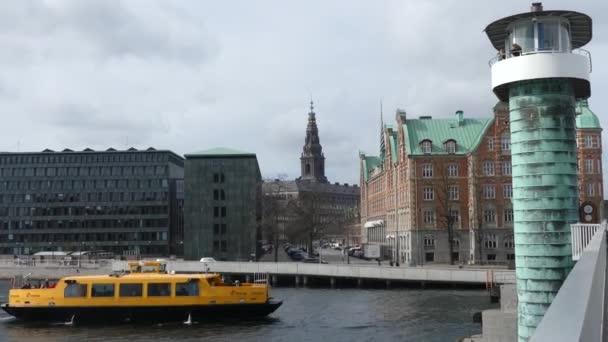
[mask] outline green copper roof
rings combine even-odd
[[[241,151],[234,149],[222,147],[218,147],[210,149],[207,150],[199,151],[187,154],[186,153],[186,157],[207,156],[205,157],[224,156],[255,156],[255,153]]]
[[[432,143],[432,155],[447,154],[444,147],[444,142],[451,139],[456,140],[456,154],[468,154],[475,150],[487,130],[493,122],[493,118],[474,119],[470,118],[466,118],[461,121],[459,126],[457,119],[427,119],[415,119],[407,120],[403,126],[405,137],[407,151],[408,155],[423,155],[421,148],[421,142],[429,139]]]
[[[382,164],[382,160],[379,157],[375,156],[364,156],[363,154],[362,158],[364,175],[365,182],[366,180],[367,182],[370,171],[378,167]]]
[[[576,127],[580,129],[601,129],[601,125],[598,118],[589,108],[587,100],[582,100],[577,103],[577,111],[581,111],[579,112],[582,113],[576,116]]]
[[[389,138],[391,154],[391,159],[393,164],[396,164],[398,159],[397,158],[397,132],[393,131],[392,134],[390,134]]]

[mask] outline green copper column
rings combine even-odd
[[[514,228],[518,303],[518,333],[520,341],[527,341],[532,335],[572,267],[570,225],[578,221],[578,186],[575,126],[575,98],[570,80],[557,78],[522,81],[510,85],[509,94],[511,141],[512,145]]]

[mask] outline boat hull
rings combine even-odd
[[[94,323],[127,322],[174,322],[191,320],[200,322],[227,319],[243,319],[264,317],[275,311],[283,303],[280,301],[270,300],[266,303],[254,304],[226,304],[183,306],[110,306],[48,307],[17,307],[3,304],[2,309],[18,319],[32,321],[55,321],[64,322],[68,321]]]

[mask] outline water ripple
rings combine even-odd
[[[472,323],[472,313],[491,307],[486,291],[472,290],[423,290],[403,289],[381,290],[284,288],[273,288],[273,297],[284,299],[284,304],[271,316],[263,320],[227,322],[198,322],[190,326],[177,323],[165,324],[159,326],[151,324],[104,326],[70,326],[20,322],[0,312],[0,341],[87,341],[98,342],[123,341],[127,342],[152,341],[254,341],[265,340],[286,342],[305,341],[453,341],[463,336],[481,332],[480,325]],[[7,295],[8,284],[0,283],[0,295]]]

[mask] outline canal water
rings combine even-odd
[[[13,319],[4,312],[0,312],[0,341],[20,342],[39,341],[130,341],[281,341],[295,342],[300,341],[347,341],[352,342],[377,341],[457,341],[460,337],[480,333],[481,325],[472,321],[473,313],[492,307],[487,292],[482,290],[429,289],[340,289],[318,288],[280,288],[272,288],[273,297],[283,299],[283,305],[267,319],[254,321],[226,322],[199,322],[189,326],[181,324],[150,325],[103,325],[85,326],[45,323],[25,323]],[[9,284],[0,281],[0,302],[6,302]]]

